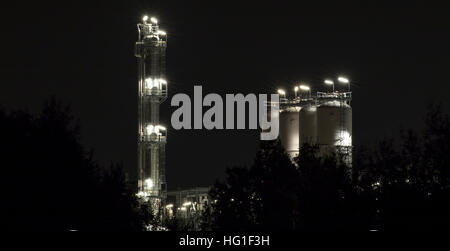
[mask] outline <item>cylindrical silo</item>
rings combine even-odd
[[[279,137],[282,145],[291,158],[293,158],[297,156],[299,152],[299,116],[300,106],[289,107],[285,108],[280,111],[279,122]]]
[[[310,104],[309,104],[302,107],[299,113],[299,144],[300,148],[303,144],[307,144],[314,145],[317,143],[317,109],[316,105]]]
[[[352,146],[352,108],[345,101],[335,100],[325,102],[319,105],[317,109],[317,142],[321,149],[321,153],[325,155],[331,153],[337,149],[340,149]]]

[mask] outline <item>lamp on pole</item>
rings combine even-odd
[[[339,82],[345,84],[349,85],[348,86],[348,91],[350,91],[350,82],[348,78],[341,76],[339,76],[338,79]]]
[[[279,91],[277,91],[279,95],[284,97],[285,99],[286,97],[286,92],[284,90],[280,89],[277,90]]]
[[[310,93],[311,90],[309,86],[303,84],[299,86],[300,90],[305,91],[309,93],[309,98],[311,95],[311,91]]]
[[[332,90],[334,94],[334,81],[330,80],[331,79],[327,79],[323,81],[325,82],[324,83],[327,85],[331,85],[332,86]]]

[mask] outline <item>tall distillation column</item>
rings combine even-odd
[[[135,53],[138,63],[138,196],[158,202],[165,200],[166,196],[165,163],[165,147],[167,134],[166,128],[159,124],[159,105],[167,99],[167,82],[165,78],[165,55],[167,43],[167,37],[165,32],[159,30],[158,21],[154,18],[149,18],[145,15],[142,22],[137,25],[138,29],[138,40],[135,46]]]

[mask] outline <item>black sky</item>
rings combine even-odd
[[[354,92],[353,111],[354,143],[364,144],[386,136],[398,136],[399,127],[419,128],[428,103],[442,100],[449,107],[449,33],[448,7],[436,3],[407,1],[403,3],[379,2],[330,4],[326,2],[311,3],[300,1],[293,2],[267,1],[126,1],[122,3],[80,3],[64,4],[23,2],[2,6],[1,27],[0,104],[9,108],[26,108],[32,111],[38,111],[43,101],[53,94],[71,105],[82,126],[84,145],[93,148],[100,163],[123,162],[131,172],[136,164],[135,134],[137,123],[136,109],[137,73],[133,48],[137,37],[136,24],[143,14],[155,15],[160,21],[160,27],[169,33],[167,64],[170,96],[178,92],[191,93],[195,84],[202,84],[205,93],[272,93],[279,87],[290,89],[293,84],[300,81],[308,82],[318,91],[324,78],[344,74],[351,78]],[[225,166],[251,163],[258,144],[257,132],[241,131],[175,131],[169,129],[167,152],[167,172],[169,187],[210,184],[216,177],[222,176]],[[163,107],[163,121],[169,126],[171,111],[170,98]]]

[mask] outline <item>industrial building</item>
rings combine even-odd
[[[165,73],[167,38],[166,32],[159,30],[158,20],[144,16],[141,23],[137,24],[138,32],[138,40],[135,46],[135,54],[138,64],[138,132],[137,136],[138,150],[137,154],[138,162],[138,179],[137,183],[138,191],[137,196],[146,202],[150,202],[155,212],[170,218],[175,217],[188,220],[196,219],[209,203],[209,187],[205,187],[167,192],[165,173],[165,146],[167,142],[167,129],[159,122],[159,113],[160,105],[168,98],[168,85]],[[326,92],[317,92],[313,96],[309,86],[305,85],[295,86],[293,96],[288,96],[284,90],[279,90],[280,97],[279,130],[279,138],[286,151],[292,159],[298,156],[300,147],[306,143],[320,146],[320,154],[351,152],[352,140],[352,116],[350,84],[348,79],[341,77],[337,81],[342,84],[348,85],[348,91],[335,90],[333,80],[326,80],[325,84],[333,86],[332,91]],[[350,163],[352,155],[347,155]]]
[[[159,105],[166,100],[168,95],[167,84],[165,73],[165,61],[167,42],[167,37],[165,32],[160,30],[158,24],[158,20],[144,16],[141,23],[137,24],[138,32],[138,40],[135,46],[135,53],[138,63],[138,149],[137,157],[138,159],[138,196],[144,200],[149,201],[153,204],[155,209],[159,209],[164,203],[166,196],[165,161],[165,145],[167,141],[167,135],[166,128],[159,123]]]
[[[170,218],[176,217],[178,219],[183,221],[183,225],[189,225],[193,229],[199,229],[200,218],[202,214],[206,209],[210,202],[209,198],[209,194],[210,187],[194,187],[196,188],[172,190],[167,193],[166,215]]]
[[[286,151],[292,159],[298,155],[300,149],[303,144],[317,145],[321,156],[333,154],[344,154],[346,163],[351,165],[352,131],[352,115],[350,81],[344,77],[338,77],[337,81],[341,86],[340,90],[335,90],[334,81],[329,79],[325,80],[324,85],[332,86],[332,90],[327,92],[317,92],[313,96],[310,86],[303,84],[294,88],[294,95],[289,97],[284,90],[277,90],[280,96],[279,133],[279,138]]]
[[[137,183],[138,191],[137,195],[142,201],[151,203],[154,213],[163,216],[184,218],[185,220],[192,219],[202,211],[208,202],[208,195],[209,187],[202,187],[190,189],[167,192],[165,173],[165,146],[167,142],[167,129],[159,123],[159,112],[160,104],[166,100],[168,96],[168,85],[165,74],[167,39],[167,33],[159,29],[157,18],[144,16],[141,23],[137,24],[138,32],[138,40],[135,46],[135,56],[137,57],[138,69],[138,150],[137,154],[138,162],[138,179]]]
[[[169,205],[177,206],[176,209],[181,212],[186,211],[190,209],[195,210],[201,210],[205,209],[205,206],[209,203],[208,199],[208,195],[210,188],[208,187],[194,187],[196,188],[184,189],[180,189],[167,192],[167,202],[170,208],[172,207]]]

